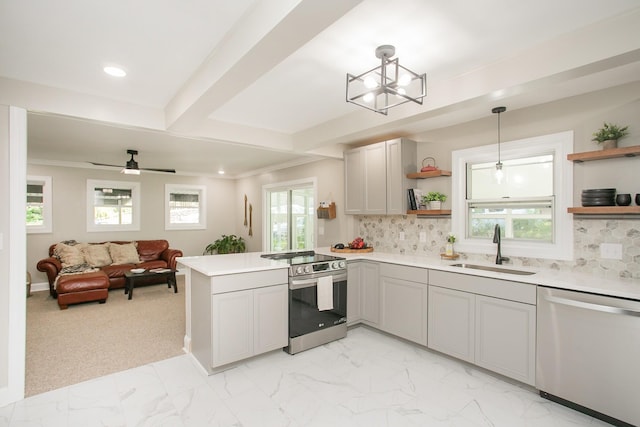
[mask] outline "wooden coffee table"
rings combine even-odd
[[[136,281],[151,277],[163,276],[167,280],[168,288],[174,287],[174,293],[178,293],[176,278],[175,274],[177,270],[166,268],[162,269],[156,269],[146,270],[141,273],[134,273],[130,271],[125,273],[125,294],[128,294],[128,299],[132,300],[133,291]]]

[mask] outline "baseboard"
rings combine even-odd
[[[41,282],[39,283],[32,283],[31,286],[31,292],[49,291],[49,286],[48,282]]]

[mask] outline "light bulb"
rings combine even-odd
[[[504,174],[502,170],[502,164],[501,162],[497,162],[496,165],[495,177],[497,181],[498,184],[501,184],[504,176]]]
[[[364,79],[364,83],[365,87],[371,89],[377,87],[378,85],[377,81],[373,78],[374,77],[369,76]]]
[[[411,80],[411,76],[408,74],[403,74],[398,80],[398,85],[401,86],[406,86],[410,84]]]
[[[365,95],[364,95],[363,99],[365,102],[369,102],[373,101],[374,97],[373,93],[370,92]]]

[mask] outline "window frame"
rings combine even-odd
[[[271,237],[270,228],[270,212],[269,193],[277,191],[290,191],[294,189],[306,188],[311,187],[313,192],[314,204],[314,211],[311,215],[313,216],[313,230],[311,230],[314,244],[316,246],[318,236],[317,232],[318,222],[316,217],[315,206],[318,200],[317,189],[317,177],[313,177],[302,179],[263,185],[262,190],[263,221],[264,229],[262,246],[264,252],[274,252],[270,248]],[[288,251],[292,251],[296,249],[288,249]],[[307,249],[316,249],[312,247]],[[290,223],[288,228],[291,228]]]
[[[572,260],[574,251],[573,242],[573,215],[569,214],[567,209],[573,204],[573,164],[567,160],[567,155],[571,153],[573,148],[573,130],[501,143],[501,159],[514,159],[552,153],[554,157],[553,174],[553,196],[555,200],[553,211],[553,242],[539,242],[523,240],[502,240],[502,252],[507,256],[564,260]],[[497,161],[497,149],[495,144],[452,151],[452,204],[451,231],[456,237],[456,249],[461,252],[492,254],[497,250],[491,239],[467,238],[468,210],[469,203],[474,201],[466,199],[466,164]]]
[[[140,231],[141,203],[140,204],[141,186],[141,182],[116,181],[110,180],[98,180],[88,179],[86,193],[87,217],[87,232],[124,231]],[[94,201],[94,189],[97,187],[122,189],[131,191],[132,205],[132,224],[95,224],[94,210],[95,206]]]
[[[206,229],[207,220],[206,215],[207,211],[206,192],[206,186],[202,185],[178,184],[165,184],[165,230],[199,230]],[[170,198],[171,194],[187,194],[186,191],[190,193],[197,191],[198,195],[199,222],[183,224],[171,223],[170,206]]]
[[[25,220],[27,234],[51,233],[53,232],[52,201],[52,176],[43,176],[27,175],[27,185],[34,184],[38,185],[42,183],[43,189],[42,195],[43,195],[43,210],[42,214],[43,216],[43,225],[32,225],[26,224],[26,217]]]

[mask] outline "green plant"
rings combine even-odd
[[[449,233],[447,237],[447,242],[450,243],[455,243],[456,239],[455,235]]]
[[[234,235],[222,235],[222,237],[209,244],[205,249],[202,255],[218,253],[219,254],[240,253],[245,252],[246,246],[244,239],[242,237],[238,237]]]
[[[593,133],[594,138],[591,140],[595,142],[601,143],[607,140],[617,140],[622,138],[628,134],[628,126],[620,127],[618,125],[605,122],[602,128],[597,131]]]
[[[439,192],[432,191],[423,196],[422,200],[424,203],[432,201],[436,201],[445,202],[447,198],[448,197],[444,194]]]

